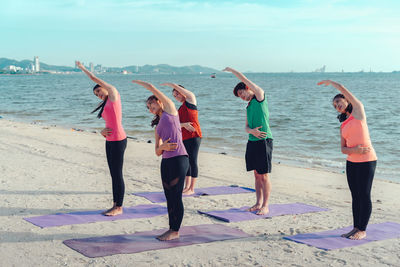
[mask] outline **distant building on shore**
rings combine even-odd
[[[23,68],[13,65],[10,65],[6,67],[3,69],[9,72],[15,72],[13,73],[23,71]]]
[[[326,65],[324,65],[320,68],[318,68],[313,72],[317,72],[324,73],[326,68]]]
[[[34,66],[34,71],[36,72],[40,72],[40,64],[38,56],[35,56],[33,61],[34,63],[33,62]]]
[[[91,61],[89,65],[90,66],[90,70],[93,74],[94,70],[94,65]]]
[[[40,64],[38,56],[35,56],[33,62],[34,60],[34,72],[40,72]]]
[[[102,66],[101,64],[97,64],[94,68],[95,71],[99,73],[104,72],[105,72],[105,71]]]

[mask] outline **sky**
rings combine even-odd
[[[396,0],[286,0],[235,0],[229,1],[163,0],[51,0],[15,0],[11,1],[0,1],[0,56],[19,60],[28,59],[39,56],[40,61],[54,65],[73,66],[75,59],[111,67],[152,64],[168,64],[176,66],[199,65],[220,69],[230,66],[242,71],[267,72],[309,72],[326,64],[326,71],[387,71],[400,70],[400,1]]]

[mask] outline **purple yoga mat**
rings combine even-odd
[[[375,224],[368,225],[367,230],[367,238],[360,240],[352,240],[347,238],[341,237],[341,235],[350,231],[353,227],[351,226],[344,228],[315,233],[300,234],[292,236],[284,237],[286,239],[305,244],[321,249],[326,250],[330,250],[343,248],[356,246],[368,243],[374,241],[390,239],[396,238],[400,238],[400,224],[392,222],[387,222],[383,223]]]
[[[207,212],[197,211],[201,214],[205,214],[226,222],[236,222],[243,221],[260,219],[269,218],[276,216],[287,215],[291,215],[307,213],[324,211],[328,211],[329,209],[314,206],[301,203],[291,203],[289,204],[273,204],[269,205],[269,213],[265,215],[256,215],[256,212],[250,212],[246,210],[250,207],[247,206],[239,208],[234,208],[226,210],[212,211]]]
[[[255,190],[250,188],[245,187],[231,186],[217,186],[219,187],[215,187],[201,188],[195,189],[195,193],[191,195],[183,195],[183,197],[191,197],[207,195],[218,195],[231,194],[250,193],[255,192]],[[164,192],[141,192],[137,193],[133,193],[133,195],[135,195],[143,197],[149,200],[154,203],[159,203],[166,202],[166,198],[165,197]]]
[[[249,237],[250,235],[240,230],[218,224],[210,224],[206,225],[188,226],[180,228],[180,237],[181,238],[169,241],[160,241],[155,238],[167,230],[168,229],[162,229],[125,235],[121,235],[98,237],[79,239],[72,239],[63,241],[64,244],[76,251],[88,257],[92,258],[112,255],[117,254],[129,254],[152,250],[157,250],[203,243],[204,243]]]
[[[146,218],[163,215],[168,213],[166,207],[158,205],[148,204],[143,205],[139,205],[131,207],[123,207],[123,214],[115,216],[105,216],[100,213],[105,210],[88,211],[84,211],[68,213],[60,213],[49,215],[39,216],[35,217],[25,218],[23,219],[35,225],[43,228],[47,227],[62,226],[64,225],[81,224],[102,221],[110,221],[127,219]]]

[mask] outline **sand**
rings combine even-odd
[[[55,126],[16,122],[0,119],[0,204],[0,257],[0,266],[221,266],[400,266],[400,238],[370,243],[361,246],[331,251],[326,251],[282,239],[284,235],[321,231],[352,225],[351,208],[351,199],[345,175],[326,171],[274,164],[271,176],[273,188],[270,203],[301,202],[331,209],[331,211],[227,224],[197,213],[197,210],[215,210],[254,204],[255,194],[227,195],[184,199],[185,211],[183,225],[211,224],[222,223],[242,230],[254,236],[249,238],[131,254],[117,255],[93,259],[85,257],[64,245],[62,241],[67,239],[122,234],[164,228],[168,225],[167,215],[146,219],[112,221],[41,229],[23,220],[26,217],[73,211],[105,209],[110,207],[112,202],[111,183],[105,155],[104,138],[97,133],[75,131]],[[129,139],[125,157],[124,172],[126,188],[125,206],[151,203],[145,199],[129,194],[140,191],[161,191],[159,168],[161,159],[154,154],[154,145]],[[254,179],[252,173],[245,172],[245,163],[243,158],[200,152],[198,187],[234,185],[253,187]],[[373,187],[373,211],[370,224],[389,221],[400,222],[399,184],[375,179]]]

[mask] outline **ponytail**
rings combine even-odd
[[[157,126],[160,120],[160,116],[159,115],[155,115],[152,120],[151,123],[151,127]],[[154,95],[153,95],[149,97],[148,98],[146,101],[147,104],[149,104],[153,102],[154,101],[158,101],[158,98]]]
[[[108,96],[107,96],[104,101],[103,101],[90,113],[93,113],[100,109],[101,109],[97,116],[97,118],[101,118],[102,116],[102,114],[108,98]],[[98,84],[96,84],[93,88],[93,93],[97,88],[102,87]]]
[[[106,97],[106,99],[99,104],[91,113],[93,113],[100,109],[99,114],[98,112],[97,118],[101,118],[102,116],[103,111],[105,106],[108,99],[108,97]]]
[[[157,126],[160,120],[160,116],[159,115],[155,115],[151,122],[151,127]]]

